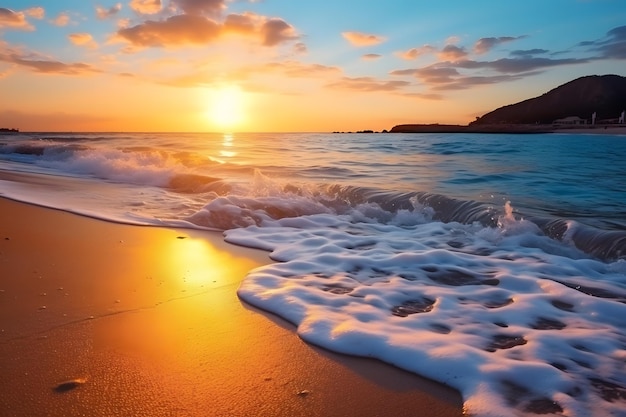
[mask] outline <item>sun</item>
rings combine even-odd
[[[207,116],[210,122],[216,127],[223,130],[230,130],[241,126],[245,120],[245,106],[246,96],[239,86],[233,85],[219,86],[209,90],[208,95],[208,103]]]

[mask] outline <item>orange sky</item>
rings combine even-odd
[[[280,0],[250,1],[208,0],[136,0],[110,3],[39,1],[8,0],[0,11],[0,127],[15,127],[25,131],[346,131],[366,129],[381,130],[402,123],[466,123],[497,107],[530,98],[582,75],[613,73],[626,76],[624,57],[626,11],[618,1],[555,0],[549,8],[540,0],[529,0],[543,9],[539,17],[532,7],[509,5],[496,9],[481,1],[469,7],[465,1],[455,0],[443,6],[400,0],[383,5],[352,1],[323,3]]]

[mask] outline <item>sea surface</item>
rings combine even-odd
[[[296,325],[298,334],[306,341],[338,352],[373,357],[454,387],[462,393],[466,411],[477,416],[545,415],[582,416],[626,416],[626,136],[569,134],[358,134],[52,133],[22,133],[0,135],[0,196],[123,223],[221,230],[227,242],[268,250],[276,263],[251,271],[237,292],[242,300],[279,315]]]

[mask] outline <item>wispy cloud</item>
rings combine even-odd
[[[455,62],[442,62],[420,68],[397,70],[391,72],[392,75],[401,76],[414,76],[424,84],[434,90],[460,90],[479,85],[494,84],[522,79],[531,75],[535,75],[548,68],[558,66],[579,64],[589,62],[589,59],[574,58],[564,59],[537,58],[530,56],[523,56],[519,58],[504,58],[492,61],[463,60]],[[460,72],[462,70],[471,72]],[[477,71],[487,71],[482,73]]]
[[[358,32],[343,32],[342,35],[348,42],[354,46],[360,47],[377,45],[382,43],[386,40],[384,37],[377,35]]]
[[[55,18],[50,21],[50,23],[56,26],[62,27],[67,26],[70,22],[71,20],[69,14],[66,12],[60,12]]]
[[[101,71],[89,64],[85,63],[66,63],[49,58],[36,53],[12,47],[5,42],[0,42],[0,62],[3,62],[26,68],[35,73],[44,74],[71,75],[75,76],[80,75],[85,75],[97,73]]]
[[[626,59],[626,26],[619,26],[607,32],[606,36],[601,39],[593,41],[585,41],[580,43],[579,46],[590,47],[591,51],[600,53],[598,58],[607,59]]]
[[[45,16],[45,9],[42,7],[33,7],[24,11],[24,13],[30,17],[40,20],[44,18]]]
[[[50,60],[32,60],[14,56],[6,57],[0,56],[0,61],[10,62],[18,65],[26,67],[37,73],[48,74],[71,75],[82,75],[100,72],[91,65],[83,63],[73,63],[69,64],[58,61]]]
[[[309,64],[296,61],[284,61],[282,62],[273,62],[260,66],[254,67],[254,71],[260,70],[264,72],[270,71],[275,72],[279,72],[290,77],[313,77],[326,76],[330,74],[341,74],[341,69],[337,67],[318,64]]]
[[[122,5],[120,2],[109,8],[104,8],[100,6],[96,6],[96,16],[100,19],[102,20],[107,19],[113,17],[119,13],[122,9]]]
[[[509,55],[513,57],[531,57],[537,55],[549,54],[547,53],[551,52],[545,49],[535,48],[534,49],[522,50],[517,50],[511,51]]]
[[[376,60],[382,58],[382,55],[373,53],[368,53],[370,54],[363,54],[361,58],[365,60]]]
[[[403,59],[408,60],[414,60],[421,56],[434,53],[438,50],[436,48],[430,45],[425,45],[417,48],[412,48],[406,51],[397,52],[396,55]]]
[[[417,79],[420,83],[433,91],[446,91],[467,89],[476,86],[508,82],[523,79],[543,72],[550,68],[583,64],[602,59],[626,59],[626,25],[610,30],[602,39],[582,42],[577,45],[587,51],[587,56],[579,50],[576,57],[557,58],[577,51],[552,52],[547,49],[539,48],[511,51],[506,57],[490,60],[474,60],[471,54],[480,55],[485,54],[501,44],[515,41],[527,37],[521,36],[484,37],[475,42],[470,53],[464,46],[449,43],[440,50],[429,48],[427,52],[434,52],[440,61],[423,67],[393,70],[389,74],[400,77],[411,76]],[[398,55],[405,59],[420,56],[420,52],[410,50]]]
[[[293,47],[293,52],[298,55],[303,55],[307,53],[308,53],[308,49],[305,43],[301,42],[297,42]]]
[[[560,66],[586,63],[590,62],[590,59],[584,58],[570,58],[558,59],[531,57],[524,57],[520,58],[504,58],[491,61],[474,61],[468,60],[456,63],[455,66],[458,68],[475,69],[488,69],[493,70],[499,73],[517,74],[529,71],[541,70],[547,68]]]
[[[473,49],[476,54],[484,54],[488,52],[498,45],[505,43],[510,42],[523,38],[523,36],[518,37],[505,36],[501,37],[487,37],[479,39],[474,45]]]
[[[334,89],[340,89],[365,92],[389,92],[398,91],[410,85],[411,83],[406,81],[396,80],[386,81],[388,80],[381,80],[371,77],[356,77],[358,78],[343,77],[341,80],[327,84],[327,87]]]

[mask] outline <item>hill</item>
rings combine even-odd
[[[517,103],[501,107],[486,114],[469,124],[473,126],[507,124],[549,124],[558,119],[575,116],[590,122],[592,114],[596,112],[596,121],[608,119],[617,119],[626,108],[626,77],[615,75],[594,75],[579,78],[562,85],[540,96]]]

